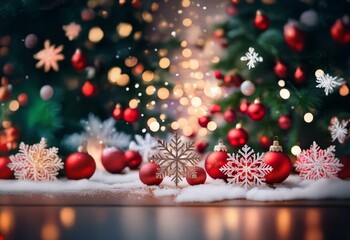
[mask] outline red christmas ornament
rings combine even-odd
[[[259,9],[256,13],[256,15],[254,21],[254,26],[258,29],[263,31],[267,29],[269,26],[270,22],[268,18],[264,15],[263,14]]]
[[[208,116],[203,116],[199,118],[198,121],[199,125],[204,128],[206,128],[208,124],[211,120],[212,119]]]
[[[26,93],[22,93],[18,95],[17,99],[20,105],[20,106],[24,106],[27,105],[28,101],[28,99],[29,99],[27,94]]]
[[[292,121],[290,117],[285,115],[281,115],[283,116],[280,116],[278,120],[278,124],[281,129],[286,130],[290,128],[292,124]]]
[[[341,157],[340,161],[343,165],[343,166],[339,172],[338,173],[338,177],[342,179],[345,179],[350,178],[350,157],[348,156],[344,156],[342,157]]]
[[[217,104],[215,104],[211,106],[210,109],[210,113],[213,114],[217,114],[215,113],[221,112],[221,106]]]
[[[233,123],[236,119],[237,118],[236,114],[233,110],[232,108],[228,108],[224,113],[223,115],[226,122],[229,123]]]
[[[9,85],[8,80],[6,77],[2,77],[1,79],[0,94],[0,100],[1,102],[5,102],[10,99],[11,95],[11,89]]]
[[[95,95],[97,91],[95,86],[89,81],[86,81],[82,87],[81,88],[82,94],[86,97],[91,97]]]
[[[130,108],[126,108],[123,115],[124,120],[130,123],[134,123],[135,122],[139,119],[140,115],[139,111],[137,110],[139,109]]]
[[[108,172],[113,173],[121,173],[124,169],[126,166],[126,161],[124,153],[122,150],[113,147],[109,147],[102,150],[101,157],[101,162],[103,166]]]
[[[246,99],[243,99],[240,104],[239,107],[239,113],[240,111],[243,115],[244,114],[246,113],[248,108],[250,104],[249,103]]]
[[[333,25],[330,30],[330,33],[334,41],[341,44],[345,44],[350,42],[350,23],[346,23],[341,19],[337,19],[335,23]]]
[[[71,59],[71,63],[73,67],[76,71],[80,71],[84,70],[87,65],[87,58],[85,54],[79,49],[78,48],[72,56]]]
[[[260,100],[258,99],[256,99],[253,104],[250,104],[247,110],[247,113],[250,118],[255,121],[259,121],[260,120],[264,117],[266,113],[266,109],[264,105],[260,103]]]
[[[126,163],[127,166],[131,169],[136,169],[141,165],[142,161],[142,157],[139,152],[130,150],[127,150],[124,154],[125,159]]]
[[[94,19],[95,18],[95,14],[94,10],[93,10],[89,8],[85,8],[87,9],[83,9],[81,12],[81,19],[84,21],[90,21]]]
[[[7,165],[11,162],[9,158],[4,156],[2,157],[0,157],[0,179],[13,179],[14,177],[14,171],[11,170]]]
[[[200,167],[196,166],[194,171],[196,172],[196,177],[192,178],[193,177],[189,174],[186,175],[186,179],[189,185],[195,185],[204,184],[206,180],[206,173],[204,169]]]
[[[227,149],[222,140],[219,140],[218,144],[214,148],[214,152],[213,152],[209,154],[208,155],[205,160],[205,169],[209,176],[214,179],[221,179],[225,180],[227,179],[227,175],[223,174],[220,170],[220,168],[226,164],[228,156],[227,155]]]
[[[232,145],[234,147],[240,148],[244,146],[247,142],[249,137],[248,133],[242,128],[240,124],[237,124],[235,128],[231,129],[227,134],[227,138],[231,146]]]
[[[20,132],[18,128],[13,126],[12,126],[10,127],[9,127],[4,130],[6,137],[7,142],[13,142],[17,141],[20,135]]]
[[[11,76],[13,73],[15,69],[13,64],[11,63],[6,63],[3,67],[3,73],[8,76]]]
[[[157,172],[160,167],[156,164],[152,162],[148,162],[143,165],[142,166],[139,172],[139,177],[142,183],[146,184],[147,185],[158,185],[164,180],[161,178],[157,178]]]
[[[306,79],[307,75],[306,77],[306,72],[299,67],[297,67],[294,73],[294,79],[296,84],[300,85],[304,83]]]
[[[82,145],[82,146],[79,147],[78,152],[73,153],[69,155],[66,159],[64,166],[65,172],[68,179],[78,180],[81,179],[85,179],[83,178],[89,179],[94,173],[96,169],[96,165],[94,160],[92,156],[87,153],[87,143],[85,140]]]
[[[265,176],[265,182],[269,184],[278,183],[283,182],[290,174],[292,170],[292,163],[290,159],[287,154],[282,152],[282,148],[279,144],[278,139],[276,136],[274,140],[272,146],[270,146],[269,152],[265,153],[263,157],[263,162],[268,165],[272,166],[273,170]]]
[[[275,73],[277,77],[282,78],[286,78],[288,75],[288,69],[286,65],[280,61],[277,61],[274,67],[274,73]]]
[[[122,106],[120,104],[116,104],[116,106],[112,113],[112,115],[115,120],[119,120],[123,119],[123,114],[124,114]]]
[[[262,135],[261,137],[260,135],[259,141],[259,145],[265,148],[268,148],[271,144],[270,138],[264,135]]]
[[[195,147],[196,151],[200,153],[204,153],[206,149],[208,146],[208,142],[201,140],[195,142]]]
[[[300,52],[304,49],[305,45],[306,38],[304,32],[303,32],[297,27],[295,23],[291,22],[288,22],[284,27],[284,35],[285,41],[290,48],[298,52]]]
[[[214,73],[215,78],[220,80],[224,78],[224,75],[220,72],[222,71],[216,70]]]

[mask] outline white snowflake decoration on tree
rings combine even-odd
[[[59,149],[54,147],[46,149],[47,145],[46,141],[43,137],[39,143],[31,146],[24,144],[22,141],[19,146],[19,152],[15,155],[10,156],[11,163],[8,164],[8,167],[15,172],[15,177],[18,179],[23,180],[42,181],[55,180],[59,170],[63,168],[63,163],[57,154]]]
[[[324,93],[325,91],[326,96],[334,91],[335,88],[339,87],[344,83],[343,78],[333,77],[328,74],[322,74],[322,75],[317,77],[315,81],[319,84],[315,87],[320,88],[324,88]]]
[[[297,159],[295,163],[296,171],[300,173],[300,177],[303,179],[313,180],[317,180],[323,178],[336,177],[338,172],[339,172],[341,167],[343,166],[335,156],[334,151],[335,153],[335,146],[333,145],[324,150],[320,149],[320,147],[314,141],[310,148],[311,149],[303,150],[299,155],[298,153]]]
[[[331,120],[331,124],[328,129],[329,129],[330,133],[331,133],[332,141],[338,140],[340,143],[344,143],[348,136],[348,131],[347,126],[349,122],[349,120],[343,120],[340,122],[337,117],[336,117]]]
[[[248,145],[244,145],[242,149],[239,150],[237,154],[233,153],[232,154],[228,153],[228,162],[223,166],[219,170],[228,176],[228,183],[236,184],[243,188],[248,189],[259,185],[263,185],[264,178],[266,174],[270,173],[273,169],[271,166],[264,163],[262,158],[264,154],[260,153],[255,154],[253,149],[251,149]]]
[[[194,170],[194,166],[198,163],[200,159],[199,155],[195,152],[194,142],[189,142],[183,143],[180,137],[175,132],[175,134],[170,143],[169,143],[164,140],[159,140],[158,143],[159,152],[152,157],[153,161],[160,166],[160,167],[157,173],[157,177],[163,178],[166,176],[172,177],[172,181],[178,186],[178,183],[184,179],[188,173],[192,177],[196,177],[196,174]]]
[[[257,62],[263,62],[263,58],[257,53],[253,47],[250,47],[246,53],[244,57],[243,55],[240,59],[242,61],[248,61],[247,64],[247,65],[249,69],[254,68]]]
[[[147,133],[144,138],[140,135],[135,135],[135,141],[131,141],[129,145],[129,149],[135,151],[139,152],[142,156],[143,161],[147,162],[149,158],[153,155],[157,153],[157,151],[158,141],[154,138],[148,133]]]

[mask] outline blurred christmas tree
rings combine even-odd
[[[335,2],[330,0],[314,1],[282,1],[264,0],[260,2],[232,0],[226,11],[231,15],[224,23],[215,26],[214,37],[220,41],[227,50],[214,67],[216,70],[215,74],[224,89],[229,93],[227,97],[218,101],[224,113],[223,118],[227,121],[213,133],[213,143],[220,137],[226,136],[231,146],[239,147],[248,141],[253,147],[266,149],[270,144],[273,136],[279,136],[284,145],[289,147],[285,151],[298,153],[298,147],[307,148],[313,140],[327,145],[331,144],[332,139],[337,143],[337,152],[341,154],[350,153],[350,142],[345,140],[349,137],[347,121],[350,117],[349,76],[350,72],[350,23],[349,16],[350,2],[345,0]],[[241,128],[234,128],[237,122],[242,124]],[[333,129],[332,137],[329,128]],[[254,102],[257,98],[259,102]]]
[[[82,131],[80,120],[87,119],[91,112],[102,121],[113,116],[117,121],[116,128],[130,134],[143,133],[149,130],[149,123],[141,119],[159,118],[166,123],[166,116],[160,116],[160,104],[154,104],[168,97],[170,85],[162,80],[170,63],[167,57],[171,48],[176,45],[172,42],[148,41],[145,26],[153,21],[152,14],[157,11],[159,6],[155,1],[125,0],[94,0],[82,1],[60,0],[37,0],[19,1],[15,0],[0,4],[1,19],[0,34],[0,61],[3,79],[0,91],[0,100],[4,103],[1,107],[1,120],[4,130],[1,134],[0,142],[3,152],[9,145],[9,135],[27,143],[34,143],[43,136],[53,145],[60,146],[62,139],[69,134]],[[154,130],[158,130],[159,126],[153,126]],[[90,116],[90,121],[97,119]],[[108,126],[113,125],[109,120]]]

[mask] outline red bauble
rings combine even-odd
[[[123,119],[123,114],[124,114],[122,106],[119,104],[117,104],[112,113],[112,115],[115,120],[119,120]]]
[[[264,154],[263,158],[263,162],[273,168],[273,170],[265,176],[265,182],[269,184],[278,183],[283,182],[290,174],[292,170],[292,163],[288,155],[282,152],[282,148],[279,144],[277,140],[274,140],[272,146],[270,146],[270,151]]]
[[[87,58],[85,54],[79,49],[78,48],[72,56],[71,59],[71,63],[73,67],[76,71],[80,71],[84,70],[87,65]]]
[[[228,108],[224,113],[223,116],[226,122],[229,123],[233,123],[236,119],[237,117],[235,112],[234,112],[232,108]]]
[[[11,95],[11,88],[9,86],[8,79],[5,77],[4,76],[1,80],[0,93],[0,100],[1,102],[5,102],[10,99]]]
[[[18,140],[19,136],[20,136],[20,132],[18,128],[13,126],[10,127],[4,130],[6,136],[7,142],[16,142],[14,141]]]
[[[350,25],[348,22],[346,25],[342,19],[338,19],[333,25],[330,30],[330,33],[334,41],[341,44],[345,44],[350,42]]]
[[[143,165],[142,166],[139,172],[139,177],[142,183],[143,183],[147,185],[159,185],[163,180],[162,178],[158,178],[156,177],[158,169],[160,168],[159,165],[156,164],[152,162],[148,162]]]
[[[224,84],[225,86],[229,86],[240,87],[240,86],[244,80],[242,76],[238,73],[235,71],[233,71],[229,73],[224,77]]]
[[[106,148],[102,150],[101,157],[101,162],[103,166],[108,172],[113,173],[121,173],[124,169],[126,166],[126,161],[124,153],[122,150],[116,148],[110,147],[111,148]]]
[[[210,109],[210,113],[213,114],[217,114],[215,113],[221,112],[221,106],[217,104],[215,104],[211,106]]]
[[[136,169],[141,165],[142,161],[142,157],[139,152],[131,150],[127,150],[124,154],[126,165],[131,169]]]
[[[240,113],[241,112],[243,114],[245,114],[246,113],[248,108],[250,104],[249,103],[246,99],[243,99],[240,104],[238,109]]]
[[[201,127],[206,128],[208,124],[211,120],[212,119],[208,116],[203,116],[198,119],[198,123]]]
[[[280,116],[278,120],[278,124],[281,129],[286,130],[290,128],[292,124],[292,121],[290,117],[285,115],[281,115],[283,116]]]
[[[91,97],[95,95],[97,91],[95,86],[89,81],[86,81],[82,87],[81,88],[82,94],[86,97]]]
[[[248,133],[242,128],[240,126],[236,126],[236,128],[231,129],[227,134],[227,138],[229,143],[234,147],[240,148],[244,146],[247,142],[249,137]]]
[[[18,95],[17,99],[20,105],[20,106],[24,106],[27,105],[28,101],[28,99],[29,99],[27,94],[26,93],[22,93]]]
[[[299,67],[297,67],[294,73],[294,79],[296,84],[300,85],[304,83],[305,81],[307,76],[305,71]]]
[[[89,179],[94,173],[96,169],[96,165],[94,160],[92,156],[87,153],[86,148],[86,143],[84,142],[82,147],[79,150],[81,151],[70,154],[66,159],[64,165],[65,172],[68,179],[78,180],[81,179],[85,179],[83,178]]]
[[[350,178],[350,157],[348,156],[344,156],[342,157],[341,157],[340,161],[343,165],[343,166],[339,172],[338,173],[338,177],[342,179],[345,179]]]
[[[224,78],[224,75],[220,72],[222,71],[216,70],[214,73],[215,78],[220,80]]]
[[[196,177],[194,178],[190,177],[192,176],[188,174],[186,176],[187,183],[191,185],[195,185],[204,184],[206,180],[206,173],[204,169],[200,167],[196,166],[194,170],[196,173]]]
[[[300,52],[305,48],[305,44],[306,38],[304,32],[303,32],[297,27],[296,23],[290,22],[284,26],[284,35],[285,41],[289,47],[298,52]]]
[[[14,177],[14,171],[11,170],[7,165],[11,162],[9,158],[7,157],[0,157],[0,179],[13,179]]]
[[[225,180],[227,179],[227,175],[223,174],[220,170],[220,168],[226,164],[228,156],[227,155],[227,149],[225,145],[223,145],[223,141],[219,141],[219,144],[215,146],[214,151],[207,156],[205,160],[205,169],[209,176],[214,179],[221,179]]]
[[[254,21],[254,26],[260,30],[264,31],[265,30],[269,27],[270,22],[268,18],[264,15],[262,13],[259,9],[256,13],[256,15]]]
[[[139,119],[140,115],[139,111],[137,110],[139,109],[130,108],[126,108],[123,115],[124,120],[130,123],[134,123],[135,122]]]
[[[195,142],[195,147],[196,151],[200,153],[204,153],[206,149],[208,146],[208,142],[201,140]]]
[[[265,148],[268,148],[271,144],[270,138],[264,135],[262,135],[261,137],[260,135],[259,141],[259,145]]]
[[[266,109],[264,105],[260,103],[260,101],[259,100],[255,100],[253,104],[250,104],[247,110],[247,113],[250,118],[255,121],[256,121],[262,120],[266,113]]]
[[[286,65],[280,61],[277,61],[274,67],[274,73],[275,73],[277,77],[282,78],[286,78],[288,75],[288,69]]]

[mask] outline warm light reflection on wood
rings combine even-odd
[[[306,224],[305,235],[305,240],[313,240],[317,239],[318,240],[322,240],[323,238],[323,236],[321,228],[321,224],[320,213],[318,210],[314,209],[309,209],[306,211],[305,220]]]
[[[223,232],[223,220],[220,209],[214,208],[209,208],[205,215],[204,226],[204,230],[206,234],[207,239],[212,240],[217,239],[221,239],[221,235]]]
[[[75,210],[73,208],[69,207],[65,207],[61,209],[59,214],[60,220],[62,224],[65,228],[70,228],[74,226],[76,216],[75,215]]]
[[[227,208],[224,212],[224,221],[226,228],[230,230],[230,232],[235,232],[238,228],[240,223],[240,218],[238,208]]]
[[[278,236],[278,238],[282,240],[284,239],[288,239],[289,233],[290,235],[291,223],[291,215],[290,210],[289,210],[286,208],[282,208],[277,211],[276,221],[276,225]]]
[[[14,216],[12,210],[9,208],[3,208],[0,212],[0,232],[3,234],[8,234],[12,229],[14,225]]]
[[[244,216],[244,227],[245,239],[259,239],[261,234],[260,229],[261,221],[260,217],[261,217],[257,208],[250,208],[246,210]]]
[[[55,240],[59,239],[59,235],[60,235],[58,226],[53,222],[48,222],[43,224],[41,231],[41,236],[42,240]]]

